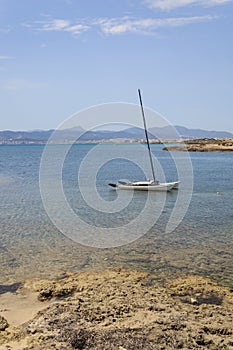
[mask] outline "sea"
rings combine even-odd
[[[18,145],[0,145],[0,263],[1,269],[0,284],[8,284],[22,281],[32,278],[61,278],[68,272],[76,271],[126,268],[149,272],[160,281],[188,274],[207,276],[221,284],[233,287],[233,154],[229,152],[177,152],[171,153],[163,150],[163,145],[151,145],[156,171],[160,180],[167,181],[181,179],[180,189],[165,193],[118,191],[108,185],[120,179],[127,179],[132,181],[143,180],[151,176],[149,159],[145,147],[134,144],[105,144],[101,145],[85,144],[77,144],[72,146],[62,145]]]

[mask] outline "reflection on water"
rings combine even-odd
[[[233,185],[232,175],[233,167],[232,155],[227,153],[197,153],[191,154],[194,172],[194,190],[190,207],[183,220],[172,233],[165,233],[165,228],[177,196],[177,191],[167,194],[165,205],[159,219],[149,232],[138,240],[128,245],[110,249],[97,249],[83,246],[70,240],[61,234],[51,222],[43,207],[39,190],[39,167],[43,146],[0,146],[0,244],[1,284],[8,284],[31,277],[40,276],[51,278],[62,275],[64,271],[84,269],[99,269],[111,267],[128,267],[152,272],[160,278],[165,278],[184,273],[190,273],[210,276],[224,284],[233,286],[233,256],[233,203],[232,199]],[[88,223],[102,227],[117,227],[122,226],[136,217],[144,207],[147,194],[143,192],[136,192],[128,207],[117,213],[102,213],[87,206],[78,188],[77,173],[81,161],[92,146],[86,145],[73,146],[66,159],[63,171],[63,188],[68,201],[75,213]],[[142,170],[135,165],[123,159],[106,163],[99,171],[96,180],[97,191],[104,200],[112,202],[116,199],[117,193],[106,185],[126,176],[133,181],[143,177]],[[168,154],[153,144],[153,150],[168,177],[167,180],[171,180],[177,176],[175,167]],[[155,201],[159,200],[161,194],[155,193]],[[112,146],[106,145],[110,153]],[[133,149],[133,145],[123,146]]]

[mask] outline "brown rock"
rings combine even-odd
[[[0,331],[5,331],[7,327],[8,329],[9,325],[7,321],[4,317],[0,316]]]
[[[36,288],[38,294],[47,297],[69,293],[69,297],[57,298],[50,302],[47,308],[41,311],[31,320],[18,329],[18,334],[27,338],[28,347],[23,350],[51,350],[70,350],[74,349],[85,350],[155,350],[196,349],[210,349],[227,350],[233,343],[232,317],[233,313],[233,295],[229,288],[220,286],[207,278],[198,276],[185,276],[175,279],[164,284],[160,284],[151,276],[146,273],[121,269],[117,270],[93,271],[71,274],[64,279],[57,281],[40,281]]]

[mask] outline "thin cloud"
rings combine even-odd
[[[74,35],[79,35],[83,32],[89,29],[89,26],[85,24],[81,23],[74,23],[69,20],[52,18],[46,18],[46,19],[39,21],[34,22],[34,24],[27,24],[29,23],[23,24],[23,25],[29,28],[32,28],[37,31],[59,31],[68,32]]]
[[[145,3],[151,8],[158,8],[161,10],[169,10],[177,8],[182,7],[193,5],[196,5],[204,7],[209,7],[213,6],[222,5],[226,3],[233,1],[231,0],[144,0],[144,4]]]
[[[13,58],[13,57],[6,55],[0,55],[0,60],[9,60]]]
[[[216,17],[208,15],[204,16],[183,17],[165,18],[161,19],[159,18],[155,19],[151,18],[143,19],[132,19],[127,17],[111,19],[101,19],[99,22],[102,32],[106,34],[120,34],[128,32],[137,33],[150,33],[154,31],[159,28],[185,26],[185,25],[197,23],[209,21],[215,19]]]
[[[1,27],[0,29],[0,33],[3,34],[8,34],[13,28],[10,26],[6,26],[8,27]]]
[[[38,30],[47,31],[61,31],[70,26],[70,21],[61,19],[47,19],[49,20],[37,21],[36,24],[37,24],[41,27],[37,28]]]
[[[126,33],[138,33],[147,35],[152,34],[159,28],[174,27],[183,26],[191,24],[209,21],[216,19],[216,16],[206,15],[201,16],[183,17],[159,18],[152,18],[138,19],[126,16],[118,18],[104,18],[85,20],[79,20],[78,23],[71,22],[70,20],[46,18],[45,20],[37,21],[33,24],[26,24],[26,27],[38,31],[46,31],[65,32],[70,33],[77,36],[81,34],[85,31],[96,28],[102,33],[108,35],[114,35]]]
[[[70,26],[66,28],[65,27],[65,31],[70,32],[74,35],[78,35],[87,30],[90,28],[89,26],[81,24],[78,24]]]
[[[2,81],[1,87],[3,90],[12,91],[12,92],[17,91],[28,90],[42,87],[42,85],[41,84],[37,84],[23,79],[10,79],[3,82]]]

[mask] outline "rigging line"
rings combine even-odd
[[[147,128],[146,123],[144,111],[142,100],[140,89],[138,89],[139,99],[140,101],[141,109],[143,120],[144,127],[145,133],[147,144],[148,149],[149,153],[149,156],[152,172],[154,182],[156,182],[154,166],[153,167],[153,163],[151,151],[149,140]]]

